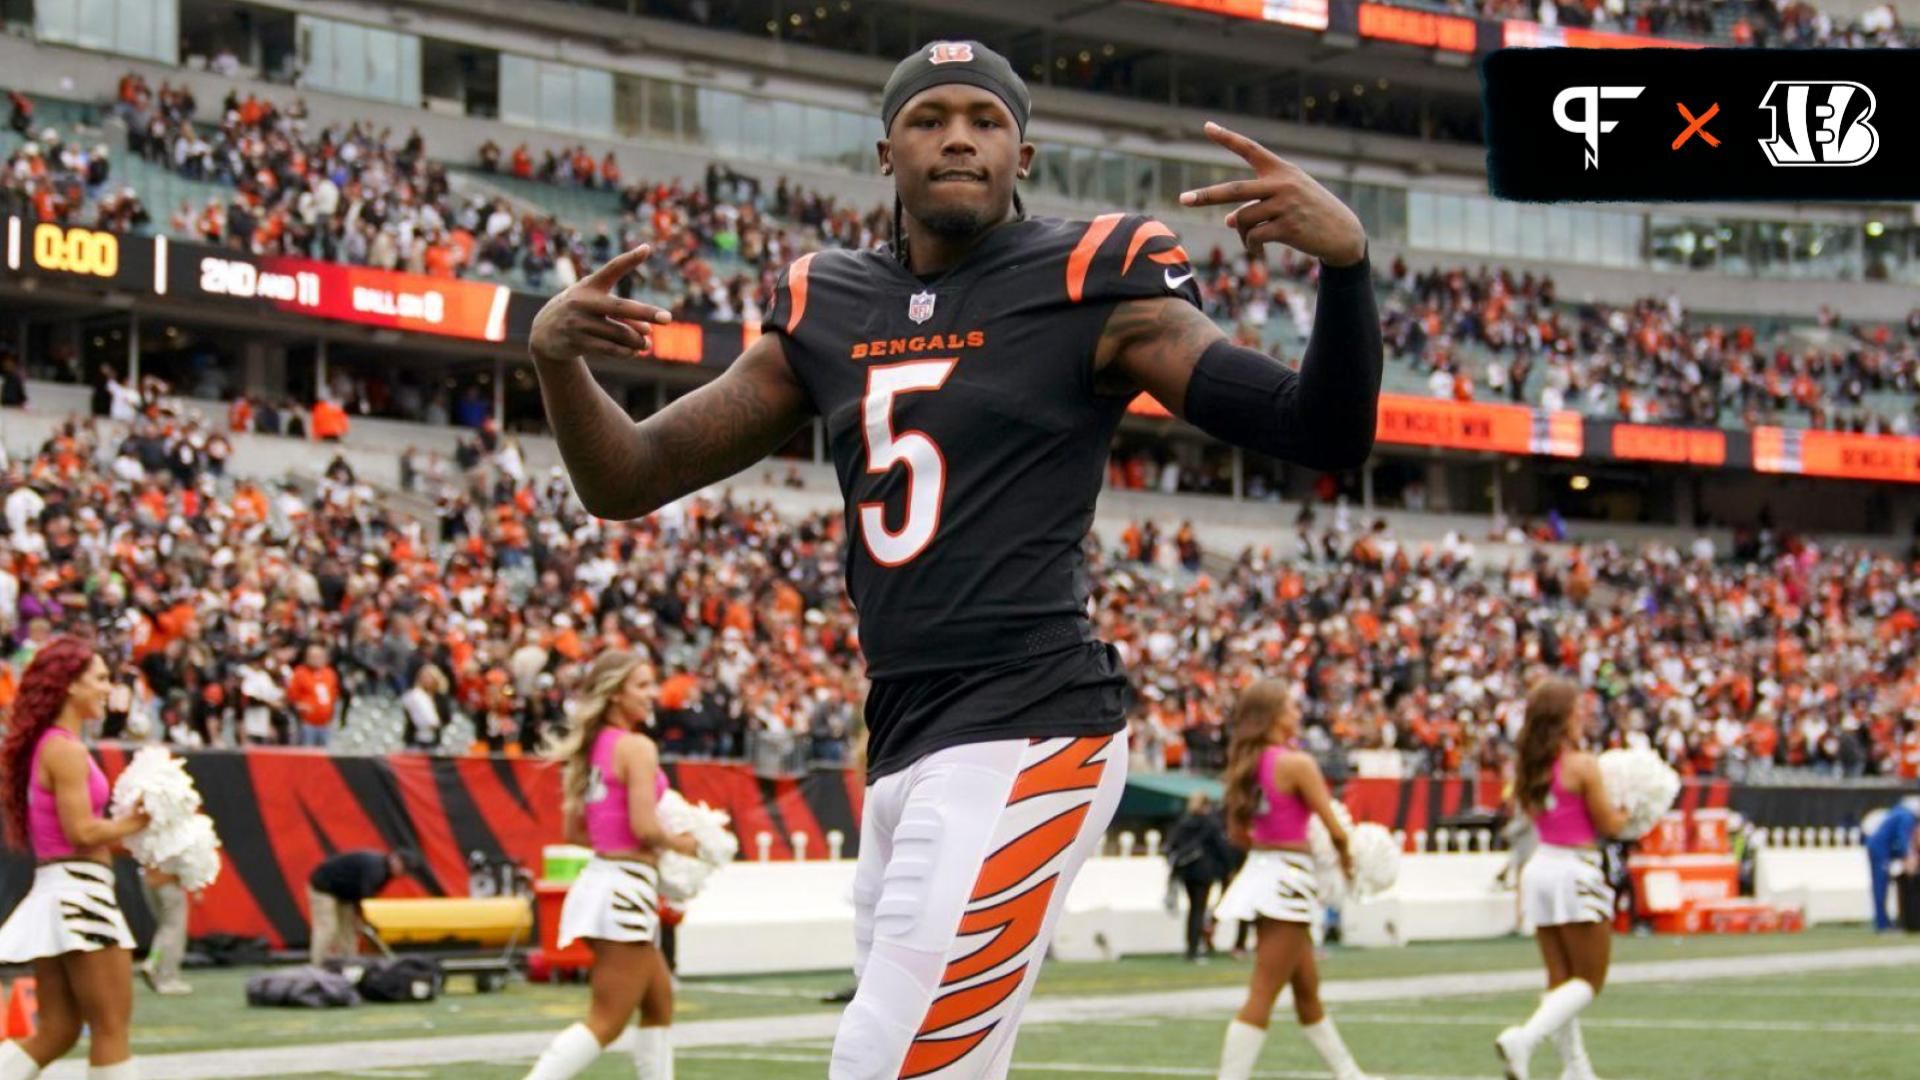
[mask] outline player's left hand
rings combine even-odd
[[[1263,243],[1280,242],[1337,268],[1355,265],[1366,255],[1367,243],[1366,231],[1353,211],[1303,170],[1251,139],[1209,121],[1204,128],[1208,137],[1243,158],[1255,170],[1253,179],[1230,181],[1181,194],[1180,203],[1190,207],[1240,203],[1224,220],[1237,231],[1250,252],[1257,257]]]

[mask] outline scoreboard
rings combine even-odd
[[[13,274],[145,295],[251,307],[351,323],[468,340],[500,343],[524,337],[543,298],[513,292],[507,285],[398,272],[289,256],[257,256],[242,250],[171,240],[164,236],[131,236],[9,215],[6,221],[6,272]]]

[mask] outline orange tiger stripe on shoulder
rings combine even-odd
[[[1125,215],[1118,213],[1101,214],[1091,222],[1071,253],[1067,265],[1067,294],[1072,302],[1079,303],[1084,294],[1085,281],[1093,259],[1100,247],[1116,228]]]
[[[1174,238],[1172,230],[1156,219],[1148,219],[1134,231],[1130,240],[1123,263],[1122,272],[1123,277],[1130,270],[1131,266],[1143,246],[1150,240],[1161,237]]]
[[[790,334],[794,333],[804,316],[807,302],[810,264],[816,253],[809,253],[792,262],[788,272],[788,286],[793,306],[784,329]]]
[[[1175,241],[1173,248],[1148,254],[1148,260],[1160,265],[1177,265],[1191,261],[1174,232],[1158,220],[1149,219],[1136,229],[1130,241],[1123,263],[1122,272],[1123,276],[1129,271],[1134,260],[1146,243],[1157,238],[1167,238]]]

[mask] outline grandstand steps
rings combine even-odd
[[[449,167],[448,172],[449,186],[455,193],[506,199],[517,211],[554,217],[581,229],[612,227],[618,223],[622,215],[619,196],[615,191],[562,186],[464,167]]]

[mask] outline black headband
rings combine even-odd
[[[929,44],[900,62],[887,81],[883,93],[882,114],[883,124],[888,131],[900,110],[916,95],[932,87],[956,83],[972,85],[987,90],[1002,99],[1013,116],[1023,139],[1030,112],[1030,97],[1027,86],[1004,57],[978,42],[970,41],[951,42],[943,41]]]

